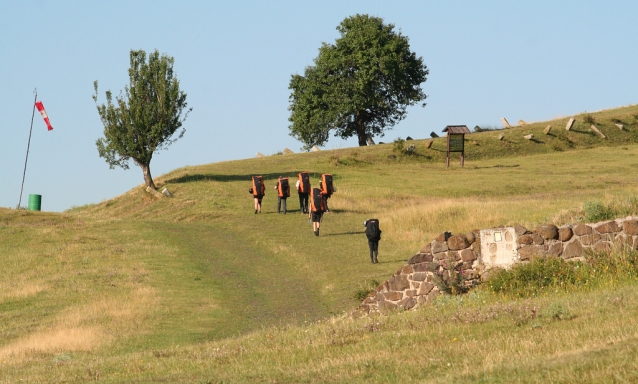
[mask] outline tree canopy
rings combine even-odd
[[[129,74],[130,83],[113,103],[111,91],[106,91],[107,104],[97,105],[98,81],[94,82],[95,95],[93,96],[99,115],[104,126],[104,137],[96,141],[99,156],[104,158],[112,170],[116,166],[128,169],[128,162],[131,158],[142,169],[146,186],[156,189],[150,170],[150,163],[154,153],[166,148],[184,135],[185,131],[182,125],[192,108],[187,109],[186,94],[180,90],[179,83],[173,72],[174,58],[160,53],[156,50],[146,58],[146,52],[142,50],[131,50]],[[179,130],[178,136],[173,136]]]
[[[333,44],[323,43],[313,65],[306,68],[303,75],[293,74],[289,86],[291,90],[290,103],[290,135],[304,143],[304,148],[309,149],[315,145],[322,145],[327,142],[331,131],[337,136],[345,139],[356,135],[360,146],[367,146],[367,137],[381,136],[407,115],[407,107],[425,100],[426,96],[420,86],[426,79],[429,72],[422,59],[410,50],[408,38],[394,31],[394,24],[384,24],[381,18],[358,14],[343,20],[337,28],[341,35]]]

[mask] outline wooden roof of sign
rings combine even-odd
[[[469,134],[471,133],[469,129],[466,125],[447,125],[443,130],[443,132],[446,132],[450,134]]]

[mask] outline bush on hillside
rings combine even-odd
[[[517,265],[508,270],[500,270],[493,274],[484,285],[489,291],[516,297],[532,297],[560,291],[564,292],[591,287],[602,286],[624,281],[634,281],[638,276],[638,252],[627,249],[616,249],[610,253],[586,253],[586,262],[570,262],[557,258],[550,257],[534,259],[529,263]]]

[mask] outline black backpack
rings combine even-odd
[[[379,223],[378,219],[369,219],[366,223],[366,235],[369,240],[380,240],[381,236],[381,232],[382,232],[379,227]]]

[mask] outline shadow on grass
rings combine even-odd
[[[258,175],[263,177],[265,181],[277,180],[279,176],[288,177],[294,183],[299,173],[305,171],[295,171],[291,172],[274,173],[260,174],[259,173],[244,175],[229,175],[207,174],[198,174],[186,175],[174,178],[166,179],[165,183],[184,183],[202,181],[217,181],[221,182],[244,181],[250,184],[252,176]],[[317,180],[321,177],[321,173],[313,172],[308,172],[312,180]],[[332,172],[333,178],[338,176]]]
[[[482,166],[484,167],[478,166],[474,166],[474,169],[478,169],[495,168],[516,168],[520,166],[519,164],[508,165],[504,165],[496,164],[498,165],[490,166]]]
[[[365,234],[365,231],[349,231],[347,232],[337,233],[325,234],[325,236],[337,236],[348,235],[361,234]]]

